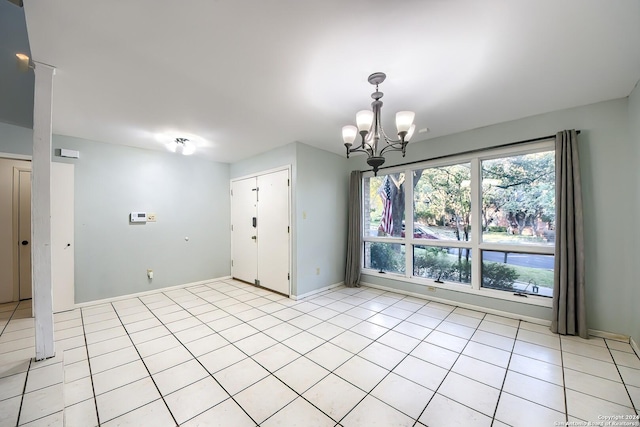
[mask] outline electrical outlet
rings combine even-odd
[[[427,290],[433,292],[437,291],[435,290],[437,289],[433,286],[427,286]]]
[[[148,213],[147,216],[147,222],[156,222],[156,214],[154,213]]]
[[[153,279],[153,270],[151,269],[147,269],[147,275],[148,279]]]
[[[320,275],[320,268],[318,268],[320,267],[316,268],[316,275]]]

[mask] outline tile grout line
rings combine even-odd
[[[609,346],[605,338],[605,344],[608,351],[613,361],[619,376],[624,387],[628,397],[631,404],[632,409],[634,410],[636,415],[639,415],[638,409],[636,409],[635,403],[633,399],[632,398],[626,383],[619,369],[618,365],[613,356],[612,350]]]
[[[236,315],[242,312],[234,313],[227,312],[224,308],[220,307],[217,307],[214,303],[204,299],[194,292],[190,290],[188,290],[190,293],[196,297],[201,299],[207,303],[205,304],[209,304],[218,309],[235,318],[240,320],[243,324],[248,324],[248,322],[241,319]],[[176,301],[172,299],[174,298],[166,295],[164,295],[164,296],[172,301],[177,305],[181,307],[181,309],[186,311],[188,312],[190,316],[195,317],[203,324],[209,326],[209,325],[201,320],[195,315],[190,312],[188,308],[184,308],[180,303],[174,302]],[[264,316],[260,316],[259,318],[268,315],[274,317],[273,314],[277,312],[278,311],[284,310],[288,308],[292,308],[295,309],[295,304],[291,306],[287,306],[283,304],[283,308],[280,309],[273,312],[263,312]],[[398,302],[403,300],[401,299],[396,302],[388,306],[384,309],[377,311],[375,311],[376,314],[381,313],[387,308],[394,306]],[[289,322],[295,318],[284,320],[281,319],[276,317],[281,323],[287,324],[291,324]],[[246,301],[250,301],[248,300],[244,301],[236,299],[234,296],[228,296],[227,294],[227,298],[232,298],[240,303],[242,303],[246,304]],[[507,366],[507,370],[508,372],[508,367],[512,358],[513,354],[513,347],[514,349],[513,345],[512,347],[509,358],[509,362]],[[316,317],[308,313],[310,312],[302,311],[300,316],[296,316],[296,318],[301,316],[304,315],[309,315],[313,317]],[[308,299],[302,300],[301,299],[300,303],[305,302],[313,303],[312,297]],[[369,347],[372,343],[377,341],[383,336],[380,336],[374,340],[368,345],[365,348]],[[276,340],[276,344],[272,344],[274,345],[279,344],[277,343],[287,346],[282,341]],[[318,305],[318,308],[325,307],[332,304],[333,303],[327,303],[329,304],[322,305]],[[367,319],[356,318],[361,321],[356,324],[356,325],[361,323],[365,321],[367,321]],[[231,342],[222,336],[221,337],[223,338],[229,343],[234,345],[235,348],[237,348],[234,343]],[[343,311],[339,313],[336,309],[337,313],[336,316],[331,317],[335,317],[341,314],[347,314]],[[566,387],[563,385],[563,389],[565,389],[565,409],[566,407]],[[321,323],[327,322],[327,320],[316,318],[316,319],[320,320]],[[334,302],[343,300],[343,299],[347,298],[346,296],[341,299],[335,299]],[[399,322],[401,323],[408,320],[405,319],[401,319],[395,318],[401,321]],[[168,326],[164,322],[160,321],[162,325],[166,328]],[[325,343],[332,341],[330,340],[325,340],[324,338],[320,337]],[[457,360],[465,349],[459,352]],[[564,365],[563,363],[561,367],[563,370],[563,379],[564,377]],[[380,294],[373,298],[371,298],[367,301],[370,301],[374,299],[378,296],[383,294]],[[521,328],[520,327],[521,321],[519,321],[518,328],[518,332]],[[256,295],[256,298],[265,297],[262,295]],[[263,333],[265,332],[262,329],[255,333],[258,334],[258,332]],[[392,328],[386,331],[383,335],[387,334],[389,330],[395,330]],[[307,331],[308,333],[308,329],[299,328],[302,330],[300,331]],[[406,353],[404,358],[403,359],[403,360],[408,356],[410,352]],[[153,315],[159,320],[159,319],[156,314],[152,312]],[[396,331],[395,332],[405,335],[407,335],[402,332]],[[261,311],[258,307],[254,307],[252,306],[253,309],[256,309]],[[243,338],[248,338],[256,334],[253,334]],[[420,310],[412,311],[412,313],[417,313]],[[355,296],[355,294],[346,294],[349,296]],[[439,321],[441,323],[446,320],[446,318]],[[415,324],[415,325],[426,328],[425,326]],[[183,347],[186,347],[184,343],[183,345],[181,341],[180,342]],[[565,420],[567,416],[566,410],[565,411]],[[151,310],[146,306],[147,305],[143,303],[148,310]],[[435,329],[434,327],[430,333],[429,331],[429,335]],[[253,356],[247,356],[250,358],[253,360]],[[347,331],[347,330],[351,331],[351,328],[347,329],[344,330]],[[175,334],[171,331],[169,332],[175,336]],[[517,340],[518,339],[514,339],[514,345]],[[426,337],[422,339],[423,343],[426,338]],[[614,360],[614,364],[618,367],[617,362],[616,364]],[[271,300],[271,302],[276,302],[277,304],[277,301]],[[218,333],[216,331],[212,329],[214,333]],[[360,353],[358,352],[353,354],[356,355]],[[346,361],[351,360],[352,356]],[[423,307],[428,305],[428,303],[424,305],[423,306]],[[497,348],[499,347],[496,347],[491,346],[489,347]],[[239,350],[245,354],[247,354],[243,352],[245,351]],[[301,398],[302,396],[296,392]],[[219,293],[224,294],[224,291]],[[267,369],[267,372],[272,372]],[[178,323],[179,320],[174,321]],[[479,326],[475,328],[478,330]],[[531,343],[534,344],[539,345],[541,344]],[[611,349],[609,349],[610,354],[611,353]],[[561,349],[561,354],[563,354],[563,352]],[[331,371],[329,371],[333,373],[335,370]],[[504,381],[506,380],[503,380],[503,387],[504,385]],[[483,360],[474,358],[474,359],[479,360]],[[237,289],[242,289],[238,287],[237,287]],[[328,295],[331,292],[327,292]],[[230,305],[226,307],[230,307],[232,305]],[[486,312],[485,314],[485,320],[486,318]],[[340,327],[342,326],[336,325],[334,325]],[[446,334],[448,333],[446,332],[442,332]],[[501,335],[502,337],[501,333],[496,335]],[[85,336],[85,342],[86,340],[86,334]],[[268,347],[266,348],[271,348],[272,346]],[[541,346],[545,348],[547,347],[545,346]],[[449,372],[451,372],[451,369],[449,369]],[[280,409],[280,410],[284,409],[284,407]],[[361,303],[360,305],[364,304],[365,303]],[[260,351],[267,350],[265,349],[264,349]],[[563,380],[563,384],[564,384],[564,378]],[[347,381],[350,385],[351,383]],[[501,389],[501,394],[502,392],[502,387]],[[321,411],[319,411],[323,413],[325,412]],[[356,307],[360,307],[358,306],[353,306]],[[171,323],[173,322],[169,322],[169,324]],[[354,326],[352,328],[356,326],[354,324]],[[533,331],[531,332],[535,332],[537,331]],[[192,355],[193,357],[193,353],[191,353]],[[316,362],[310,361],[314,363]],[[387,377],[385,375],[385,377],[383,379]],[[371,393],[367,393],[367,395],[369,394]],[[417,425],[418,421],[416,421]],[[451,313],[450,311],[449,316]],[[469,340],[466,341],[470,341],[470,338]],[[346,363],[345,361],[343,364]],[[262,366],[261,364],[258,365]],[[281,366],[279,369],[282,368]],[[223,282],[223,283],[227,284],[224,282]],[[411,322],[410,322],[410,323],[414,324]],[[365,349],[360,350],[361,351]],[[298,358],[294,359],[297,360],[297,359]],[[388,371],[391,372],[391,371],[392,370]],[[246,309],[249,310],[251,309]],[[256,319],[251,319],[254,320]],[[438,327],[437,325],[436,328]],[[526,329],[521,329],[524,330]],[[345,331],[341,332],[342,333]],[[356,333],[358,332],[353,332]],[[433,344],[436,345],[438,344]],[[483,344],[486,345],[488,344]],[[619,368],[618,371],[619,373]],[[287,406],[286,404],[285,407]],[[495,417],[495,412],[494,415]]]
[[[143,358],[139,352],[137,348],[118,313],[113,301],[110,304],[117,317],[121,324],[126,334],[144,366],[148,373],[150,378],[164,403],[172,418],[176,426],[180,425],[175,418],[164,398],[156,383]],[[112,419],[116,419],[128,413],[132,412],[153,402],[153,401],[145,403],[143,406],[138,407],[119,415]],[[137,299],[143,304],[139,297],[131,299]],[[97,404],[97,398],[96,400],[96,406]]]
[[[270,371],[270,370],[261,364],[257,361],[251,356],[246,353],[241,349],[234,345],[234,343],[230,342],[227,340],[228,341],[230,345],[232,345],[244,354],[250,359],[267,371],[271,375],[281,383],[295,393],[297,397],[292,400],[289,402],[284,406],[271,415],[266,419],[263,422],[274,416],[296,400],[297,400],[298,397],[301,398],[307,402],[315,408],[326,416],[333,421],[335,421],[332,417],[327,414],[321,409],[319,408],[295,390],[290,386],[283,381],[277,376],[276,377],[275,372]],[[292,361],[280,367],[277,369],[279,370],[292,363],[300,358],[304,356],[288,346],[281,341],[277,340],[272,337],[269,337],[276,341],[276,344],[274,344],[261,351],[263,351],[274,346],[278,344],[281,344],[295,352],[299,354],[301,355]],[[283,310],[290,307],[286,306],[283,305],[284,308],[271,313],[268,313],[264,312],[266,317],[266,315],[273,315],[273,313]],[[309,389],[333,372],[334,371],[329,371],[329,374],[323,377],[307,389],[308,390]],[[244,388],[243,390],[245,390],[250,387],[254,385],[258,382],[262,380],[261,378],[260,380],[259,380]],[[287,338],[288,339],[293,337],[294,336],[298,335],[303,332],[307,332],[305,330],[301,330],[301,332],[297,333],[296,334],[292,336]],[[264,334],[264,331],[259,331],[256,333],[244,338],[248,338],[251,336],[257,335],[258,333],[262,333]],[[246,414],[246,411],[242,406],[238,404],[238,402],[234,400]],[[288,321],[284,320],[282,320],[278,318],[278,320],[281,320],[281,324],[284,323],[288,323]],[[306,358],[306,359],[315,364],[317,364],[316,362],[310,359]],[[197,296],[196,294],[192,292],[188,289],[184,289],[186,290]],[[222,310],[226,312],[227,311],[222,308],[218,307],[218,309]],[[235,363],[228,366],[232,366],[241,362],[237,362]],[[230,316],[237,317],[232,314],[227,312]],[[325,343],[330,341],[328,341],[323,339],[324,338],[318,337],[326,342]],[[322,368],[326,370],[326,368],[320,365],[317,365]],[[323,343],[316,347],[314,347],[314,349],[322,345],[324,345],[324,343]],[[318,319],[322,321],[320,322],[325,322],[324,320],[320,319]],[[219,334],[220,333],[214,330],[214,332]],[[255,422],[251,416],[250,418]],[[167,297],[171,299],[172,298],[168,296]],[[215,304],[211,303],[211,304],[215,306]],[[297,304],[295,304],[291,307],[293,307]],[[248,323],[246,322],[242,321],[246,324]],[[279,325],[277,325],[272,326],[275,327]],[[302,315],[306,314],[308,313],[304,313]],[[265,335],[269,336],[270,335],[266,334]],[[242,390],[238,392],[239,394]],[[296,316],[296,317],[300,317],[301,316]],[[226,338],[222,337],[223,338],[226,340]],[[256,307],[258,310],[260,309]],[[309,350],[309,352],[311,351],[313,350]],[[174,302],[175,300],[172,299]],[[179,306],[179,303],[175,303],[178,304]],[[210,375],[213,376],[213,374]],[[248,412],[247,415],[249,415]],[[275,302],[277,301],[272,301]],[[259,316],[262,317],[264,316]],[[238,319],[241,320],[243,319]],[[269,329],[271,328],[266,328]]]
[[[222,403],[228,399],[232,399],[253,422],[258,425],[252,417],[246,411],[234,398],[207,369],[189,349],[178,339],[175,335],[157,315],[150,309],[148,307],[144,301],[140,300],[143,305],[154,315],[156,319],[162,323],[162,324],[176,340],[180,343],[182,347],[186,349],[193,358],[209,375],[221,388],[229,397],[215,405],[210,408],[208,408],[204,411],[195,415],[188,420],[184,421],[186,422],[198,416],[212,408]],[[151,374],[149,370],[149,374],[154,382],[163,400],[167,406],[167,408],[171,414],[172,417],[176,423],[176,425],[179,425],[176,420],[174,415],[163,396]],[[184,310],[188,312],[188,310],[184,309],[182,306],[169,296],[162,292],[161,292],[164,296],[172,301],[179,306]],[[198,380],[193,383],[181,388],[182,389],[202,380]],[[233,344],[227,340],[224,336],[220,336],[224,339],[231,345]],[[207,326],[205,323],[198,319],[201,323]],[[211,328],[216,334],[217,332]],[[190,315],[194,317],[191,313],[189,312]],[[135,348],[135,342],[134,345]],[[146,368],[146,362],[145,365]],[[176,390],[177,391],[181,389]],[[137,347],[136,350],[137,352]],[[174,365],[177,366],[179,365]],[[142,360],[142,356],[141,357]]]
[[[81,307],[80,312],[80,316],[83,333],[85,352],[87,356],[87,362],[89,370],[89,377],[91,381],[92,392],[93,396],[94,405],[96,413],[96,417],[97,425],[100,426],[101,424],[100,419],[100,415],[98,410],[97,401],[97,396],[96,396],[94,383],[93,374],[91,366],[91,358],[89,352],[85,328],[84,317],[83,309]],[[64,368],[63,371],[63,391],[66,383],[64,376]],[[63,350],[63,367],[64,365],[64,354],[65,350]],[[66,410],[66,404],[65,407]]]
[[[15,306],[11,312],[11,314],[7,320],[7,322],[3,327],[1,332],[0,330],[0,336],[4,333],[9,324],[18,308],[20,303],[20,301],[18,301]]]
[[[521,320],[518,320],[518,325],[516,329],[516,334],[514,337],[514,341],[510,352],[509,353],[509,359],[505,368],[505,373],[500,389],[494,412],[492,419],[492,426],[494,422],[495,424],[498,407],[503,393],[507,393],[504,390],[504,385],[506,381],[507,376],[509,372],[509,367],[514,353],[513,352],[515,348],[517,341],[518,334],[520,330]],[[566,410],[565,412],[565,420],[566,418]],[[503,421],[497,420],[501,423]]]
[[[370,346],[374,343],[378,342],[379,344],[387,346],[387,345],[383,343],[378,341],[381,338],[387,334],[392,331],[409,337],[414,339],[418,339],[419,343],[409,351],[405,353],[404,357],[392,368],[387,370],[386,368],[382,367],[384,369],[388,371],[386,375],[373,387],[371,389],[369,392],[365,392],[365,396],[348,411],[338,422],[342,422],[367,396],[371,395],[371,391],[372,391],[393,372],[393,370],[401,364],[405,360],[411,355],[410,353],[416,349],[425,339],[439,326],[445,321],[446,317],[440,320],[438,324],[435,328],[429,328],[425,326],[416,324],[418,326],[427,329],[432,329],[424,338],[420,339],[410,336],[394,330],[394,328],[405,321],[413,323],[405,319],[398,319],[393,316],[387,315],[401,321],[392,328],[388,328],[386,332],[379,337],[374,340],[368,345],[364,348],[357,353],[359,353],[364,350]],[[383,314],[382,312],[388,308],[393,306],[404,299],[403,298],[388,306],[382,310],[377,311],[377,314]],[[409,418],[413,418],[413,417],[392,406],[385,402],[383,402],[392,408],[401,413],[409,417]],[[337,374],[333,374],[335,375],[356,387],[356,388],[360,388],[346,379],[341,377]],[[417,313],[422,308],[430,304],[428,303],[416,310],[412,311],[412,315]],[[420,416],[424,410],[424,408],[415,420],[413,425],[415,426]],[[396,373],[399,376],[413,382],[412,380]],[[337,370],[341,366],[348,362],[351,358],[336,368]],[[375,362],[369,361],[368,359],[362,358],[378,366]],[[430,402],[433,397],[426,403],[428,404]],[[361,323],[368,320],[364,319]],[[427,387],[423,386],[422,387],[429,389]],[[417,358],[421,361],[423,359]],[[376,299],[375,297],[370,300]],[[373,315],[368,318],[374,317]],[[375,396],[372,397],[377,399]],[[383,293],[379,295],[384,295]],[[379,326],[381,325],[373,324]],[[424,362],[431,363],[426,361]],[[354,327],[356,326],[358,325],[354,325]],[[435,396],[435,390],[434,393]],[[444,377],[443,380],[444,382]]]
[[[27,384],[31,367],[34,358],[30,358],[28,368],[26,372],[25,380],[21,396],[20,406],[18,411],[18,415],[16,421],[16,427],[19,426],[20,422],[21,412],[22,414],[22,408],[26,391]]]
[[[459,351],[457,356],[454,362],[453,362],[445,375],[442,380],[433,392],[433,394],[424,407],[418,416],[415,421],[414,426],[418,423],[420,418],[424,413],[442,385],[448,376],[452,371],[453,368],[462,355],[462,354],[467,346],[471,341],[471,337],[465,341],[467,341],[464,347]],[[454,401],[459,404],[472,410],[483,415],[481,412],[462,403],[454,399],[449,398],[444,396],[446,398]],[[487,313],[484,313],[482,318],[474,330],[474,335],[476,331],[477,332],[480,325],[485,318]],[[438,326],[444,322],[455,310],[454,308],[445,318],[443,318]],[[474,378],[465,377],[475,381],[480,382],[473,379]],[[456,309],[461,307],[455,305]],[[497,409],[498,402],[496,402],[496,407]],[[492,424],[494,419],[492,418]],[[435,330],[435,328],[431,331]],[[506,377],[506,371],[505,374]]]
[[[294,402],[298,397],[301,398],[307,402],[315,408],[326,416],[333,421],[335,420],[327,414],[321,409],[319,408],[295,390],[290,386],[283,381],[277,376],[275,375],[275,371],[273,372],[266,367],[261,364],[252,357],[254,356],[249,355],[241,349],[237,347],[234,343],[229,341],[223,336],[222,337],[230,343],[229,344],[233,346],[244,354],[250,359],[261,367],[276,379],[296,394],[297,397],[292,400],[289,402],[283,407],[278,410],[273,414],[272,414],[266,419],[263,422],[267,420],[275,415]],[[299,359],[304,356],[295,350],[286,345],[283,341],[278,340],[272,337],[267,334],[262,330],[260,330],[256,333],[251,335],[244,338],[242,339],[248,338],[252,336],[257,335],[260,333],[264,334],[268,336],[276,341],[276,343],[260,351],[263,351],[273,347],[278,344],[284,345],[286,347],[290,349],[299,355],[298,357],[282,366],[277,369],[276,371],[281,369]],[[275,317],[273,313],[289,308],[293,307],[298,304],[295,304],[291,306],[291,307],[282,305],[284,308],[275,311],[270,313],[264,312],[262,312],[266,314],[263,316],[261,316],[255,319],[259,319],[260,317],[269,316]],[[248,324],[247,322],[228,312],[223,308],[219,307],[216,306],[219,310],[225,311],[228,315],[235,317],[242,321],[243,321],[244,324]],[[236,393],[237,394],[244,390],[245,390],[262,380],[263,379],[260,379],[241,390]],[[287,338],[288,339],[298,335],[306,331],[300,328],[302,332],[297,333],[292,336]],[[319,365],[314,361],[310,359],[306,358],[306,359],[315,364],[326,370],[323,366]],[[277,319],[281,321],[280,325],[281,324],[289,322],[287,320],[283,320],[276,317]],[[244,412],[246,413],[246,411],[238,402],[233,399]],[[196,294],[189,289],[187,287],[185,290],[192,293],[193,295],[197,296],[197,294]],[[241,362],[236,362],[223,369],[227,369],[228,367],[233,366]],[[325,376],[313,384],[315,385],[323,379],[327,377]],[[299,316],[295,317],[300,317],[305,314],[309,314],[308,313],[304,313]],[[325,342],[330,342],[320,337],[317,338],[323,339]],[[314,347],[314,349],[322,345],[325,343],[323,343],[318,346]],[[219,334],[219,332],[214,330],[214,334],[215,333]],[[175,302],[176,301],[171,298],[172,297],[166,296],[171,299]],[[252,307],[259,310],[260,310],[259,307]],[[324,320],[320,319],[318,319],[322,322],[324,322]],[[215,306],[216,305],[213,303],[209,303],[211,304]],[[180,304],[176,302],[176,304],[180,305]],[[279,325],[277,325],[272,326],[275,327]],[[311,352],[313,349],[308,351]],[[253,420],[252,416],[250,418]],[[313,387],[313,385],[310,387],[309,388]],[[277,301],[273,301],[271,302],[275,302]],[[323,306],[319,306],[319,308],[321,307]],[[270,329],[272,328],[268,328],[266,329]],[[332,373],[332,371],[328,372]],[[213,376],[213,374],[209,375]],[[250,310],[249,308],[247,311]],[[249,415],[248,412],[247,415]],[[226,328],[229,329],[231,328]]]

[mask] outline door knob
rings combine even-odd
[[[20,243],[23,245],[28,245],[29,242],[26,240],[24,240]]]

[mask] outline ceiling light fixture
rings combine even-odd
[[[176,139],[168,144],[167,143],[167,147],[170,151],[183,154],[184,155],[192,155],[195,151],[195,147],[193,143],[189,139],[181,137],[177,137]]]
[[[30,57],[27,55],[22,53],[18,53],[16,54],[18,69],[22,72],[26,72],[32,66],[30,61]]]
[[[357,152],[363,152],[368,155],[367,162],[373,169],[376,176],[380,166],[385,163],[384,152],[389,151],[402,151],[403,158],[406,153],[406,147],[415,130],[415,124],[413,124],[415,113],[410,111],[401,111],[396,114],[396,123],[398,140],[390,139],[383,130],[380,116],[383,103],[380,99],[384,96],[378,89],[378,85],[386,80],[386,75],[381,72],[375,72],[368,77],[368,82],[376,87],[376,91],[370,95],[374,100],[371,104],[373,110],[361,110],[356,115],[357,126],[350,125],[342,127],[342,135],[348,158],[350,153]],[[355,148],[351,148],[358,132],[361,137],[361,144]],[[380,149],[379,143],[382,138],[386,145]]]

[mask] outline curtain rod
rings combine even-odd
[[[392,168],[420,163],[427,161],[436,160],[459,155],[463,155],[486,151],[492,149],[502,148],[507,147],[528,143],[541,141],[551,139],[556,137],[556,135],[549,135],[546,136],[530,139],[507,143],[495,146],[484,148],[476,149],[445,155],[423,159],[404,163],[380,167],[379,170],[387,169]],[[369,172],[374,170],[372,169],[365,170],[360,171],[362,172]],[[579,135],[582,131],[578,130],[575,133]]]

